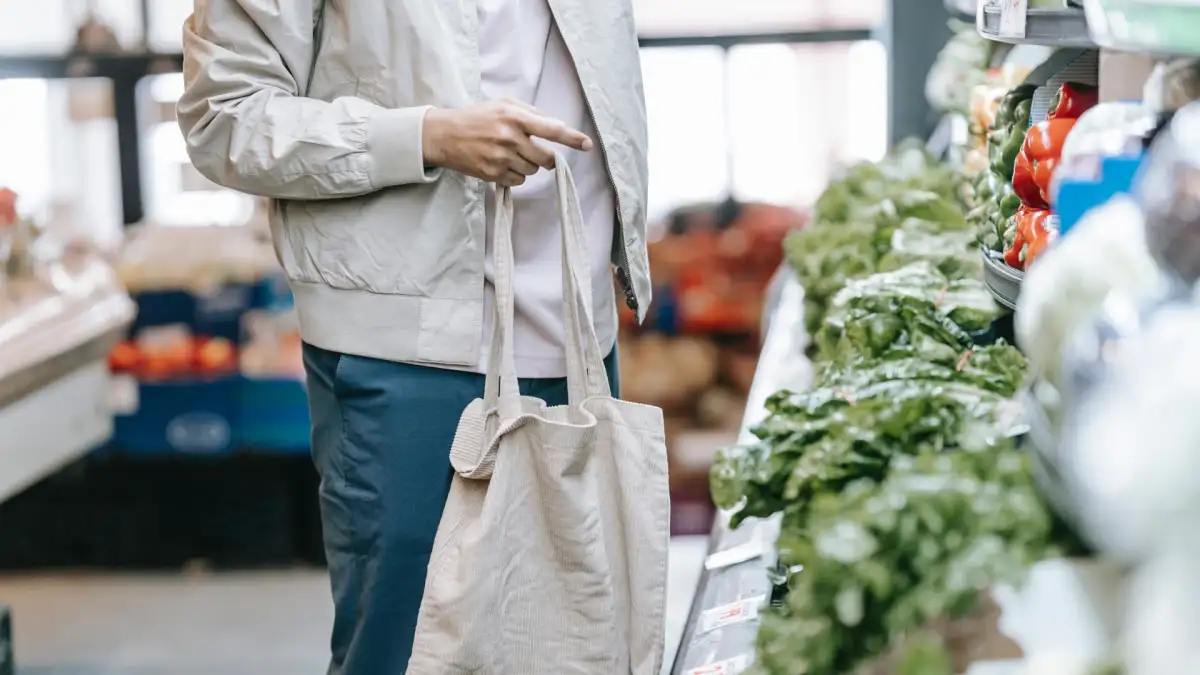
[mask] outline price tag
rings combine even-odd
[[[751,666],[753,662],[753,657],[747,654],[743,654],[736,657],[712,664],[691,669],[687,675],[738,675]]]
[[[748,622],[758,618],[759,614],[759,608],[766,603],[767,597],[763,595],[748,598],[707,610],[701,613],[699,623],[699,633],[703,634],[727,626]]]
[[[1026,28],[1028,4],[1028,0],[1000,0],[1000,19],[997,36],[1005,38],[1024,38],[1026,34]]]
[[[140,405],[139,387],[136,378],[130,375],[114,375],[110,377],[107,395],[108,410],[113,414],[122,416],[130,415],[136,412]]]

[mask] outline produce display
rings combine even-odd
[[[986,590],[998,584],[1019,582],[1030,564],[1077,549],[1038,492],[1027,455],[1015,447],[1024,419],[1015,397],[1026,378],[1027,362],[1015,348],[988,334],[1000,311],[967,256],[979,257],[965,213],[970,200],[969,179],[905,143],[879,164],[853,167],[820,198],[809,227],[786,241],[787,256],[806,289],[806,322],[815,338],[810,348],[815,370],[814,388],[804,393],[781,391],[767,401],[767,418],[752,429],[757,443],[723,449],[710,472],[714,501],[731,512],[734,526],[748,518],[783,515],[777,546],[787,592],[781,605],[764,611],[754,669],[765,675],[834,675],[878,672],[935,675],[961,673],[979,653],[956,643],[949,625],[961,620],[987,622]],[[1028,100],[1014,96],[1000,104],[1012,112],[992,132],[1012,134],[1022,129],[1010,120]],[[910,236],[922,240],[920,247],[905,246]]]
[[[295,315],[289,308],[262,306],[288,294],[283,286],[273,248],[261,231],[251,227],[147,227],[130,235],[117,268],[122,280],[138,301],[142,313],[129,338],[115,347],[109,359],[113,372],[135,376],[140,381],[184,380],[236,374],[266,378],[301,378],[303,373],[300,332]]]
[[[1051,101],[1045,119],[1034,121],[1030,119],[1036,86],[1026,84],[1018,85],[1003,96],[991,122],[987,138],[989,169],[978,177],[974,186],[975,206],[967,217],[978,231],[980,244],[994,252],[1008,267],[1024,271],[1038,258],[1057,237],[1058,229],[1051,209],[1055,184],[1054,178],[1068,138],[1079,117],[1097,104],[1098,92],[1094,86],[1068,82],[1060,86]]]
[[[971,248],[963,209],[966,191],[961,174],[936,162],[916,143],[906,143],[896,148],[879,164],[862,163],[849,168],[818,199],[807,228],[790,236],[784,243],[786,257],[805,289],[806,322],[813,333],[822,323],[827,303],[849,281],[914,260],[929,260],[945,271],[960,272]],[[943,256],[947,250],[960,255]]]
[[[976,205],[967,217],[978,231],[983,245],[994,250],[1002,250],[1005,233],[1009,221],[1019,209],[1021,202],[1013,187],[1013,178],[1016,161],[1022,147],[1028,127],[1034,87],[1021,84],[1004,95],[995,111],[987,132],[988,169],[980,173],[974,186],[974,198]]]
[[[174,377],[192,377],[228,374],[237,370],[238,360],[236,348],[230,339],[215,337],[194,337],[182,330],[167,328],[157,332],[144,332],[139,341],[123,341],[114,347],[109,358],[110,371],[119,374],[133,374],[142,380],[156,380]]]
[[[782,261],[781,243],[788,234],[803,227],[807,219],[804,213],[789,208],[766,204],[729,200],[716,204],[704,204],[680,208],[668,216],[663,236],[648,244],[652,276],[656,283],[655,300],[645,323],[654,330],[671,335],[754,335],[759,327],[765,290]],[[631,332],[639,330],[633,312],[622,306],[621,318],[624,327]]]

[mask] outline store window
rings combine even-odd
[[[650,147],[648,159],[651,179],[648,209],[652,220],[683,204],[722,197],[728,191],[730,178],[726,128],[726,99],[723,51],[715,47],[643,49],[642,63],[648,115]]]
[[[718,47],[644,48],[643,61],[650,132],[650,217],[656,220],[679,206],[729,197],[804,207],[816,199],[836,166],[859,160],[881,158],[886,148],[886,52],[880,43],[868,41],[855,43],[743,45],[724,50]]]
[[[884,17],[884,0],[633,0],[639,31],[643,36],[775,33],[823,29],[856,28],[881,24]]]
[[[0,101],[21,101],[20,105],[0,105],[0,186],[8,186],[22,196],[22,203],[44,204],[50,198],[51,178],[49,99],[47,82],[40,80],[0,80]]]
[[[146,78],[143,82],[145,133],[143,144],[143,167],[146,216],[148,221],[158,225],[241,225],[250,220],[254,213],[255,201],[252,197],[221,188],[201,176],[191,165],[184,139],[174,115],[174,105],[182,94],[183,82],[181,74],[171,74]]]

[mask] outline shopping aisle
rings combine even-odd
[[[327,629],[331,618],[327,581],[323,571],[305,570],[237,574],[0,576],[0,602],[13,606],[18,675],[316,675],[325,671]],[[706,550],[706,538],[694,537],[673,540],[668,605],[668,666],[679,639]]]

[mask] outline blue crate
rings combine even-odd
[[[239,284],[224,286],[214,292],[196,296],[196,309],[193,331],[199,335],[226,338],[236,343],[240,342],[242,330],[242,319],[245,313],[252,309],[256,285]]]
[[[267,379],[243,378],[239,390],[239,415],[242,443],[247,449],[254,450],[295,453],[308,453],[310,448],[310,421],[307,395],[303,382],[295,379]]]
[[[679,307],[678,296],[674,289],[669,287],[661,287],[654,292],[655,304],[648,322],[655,330],[669,336],[678,335],[680,331],[679,322]]]
[[[286,277],[281,271],[280,273],[266,277],[256,285],[253,303],[254,309],[263,309],[273,311],[287,311],[294,308],[294,298]]]
[[[239,377],[230,376],[211,380],[148,382],[139,383],[138,409],[132,414],[115,416],[111,446],[114,451],[142,454],[184,453],[209,455],[225,453],[241,448],[242,442],[238,413]]]
[[[133,294],[138,310],[137,315],[130,334],[135,336],[141,329],[178,324],[186,326],[193,334],[224,338],[236,342],[240,341],[242,316],[252,308],[259,294],[258,284],[230,284],[209,293],[197,294],[182,290],[149,291]]]
[[[130,333],[135,336],[141,329],[180,324],[191,327],[194,322],[196,311],[195,297],[185,291],[169,290],[171,291],[149,291],[132,294],[137,306],[137,314]]]

